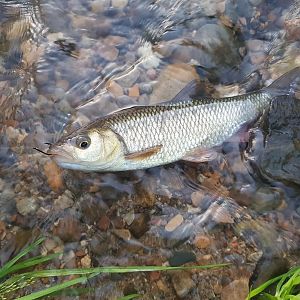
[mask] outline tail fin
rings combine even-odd
[[[271,84],[267,87],[262,90],[264,90],[274,97],[279,96],[290,95],[294,95],[295,91],[299,91],[300,77],[300,67],[297,67],[284,74],[277,79]]]

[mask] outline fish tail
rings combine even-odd
[[[269,93],[272,97],[281,96],[292,96],[296,93],[294,92],[300,91],[300,67],[297,67],[284,74],[277,79],[271,84],[267,87],[263,89],[265,91]]]

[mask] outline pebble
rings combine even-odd
[[[98,48],[99,55],[106,60],[110,62],[115,61],[117,58],[119,54],[119,51],[116,47],[107,45],[100,45],[102,46]]]
[[[117,83],[124,87],[132,87],[139,77],[140,76],[140,72],[138,68],[135,67],[134,69],[118,78],[116,80]]]
[[[131,97],[139,97],[140,95],[139,87],[136,83],[133,87],[129,88],[128,96]]]
[[[135,238],[139,238],[143,236],[149,229],[149,223],[150,219],[149,215],[143,213],[139,214],[135,214],[135,217],[133,221],[129,227],[130,232],[132,233]]]
[[[241,278],[233,281],[222,289],[221,296],[221,300],[237,300],[246,299],[249,292],[249,280],[245,278]]]
[[[16,200],[16,206],[17,210],[21,215],[26,216],[26,215],[33,214],[38,208],[37,200],[35,197],[31,197],[27,198],[28,197],[23,197],[21,198]]]
[[[211,243],[210,238],[204,235],[197,235],[195,238],[194,243],[196,247],[200,249],[204,249],[209,247]]]
[[[48,184],[53,191],[57,192],[61,191],[64,187],[64,183],[62,173],[62,169],[60,169],[54,161],[48,161],[44,166],[44,172],[46,176]]]
[[[175,216],[166,224],[165,229],[166,231],[170,232],[174,231],[177,227],[181,225],[183,221],[183,218],[181,214],[178,214]]]
[[[116,97],[122,96],[124,93],[123,94],[123,89],[119,84],[114,81],[109,81],[107,85],[107,90]]]
[[[152,93],[153,89],[152,85],[148,83],[144,83],[139,85],[140,91],[141,93],[150,94]]]
[[[79,241],[79,240],[81,236],[81,230],[79,221],[73,216],[65,216],[65,217],[59,220],[58,224],[54,227],[53,232],[55,235],[59,236],[62,241],[66,242],[70,242]]]
[[[184,271],[179,271],[181,272],[174,272],[172,275],[172,283],[178,297],[182,298],[188,295],[191,290],[195,287],[195,283],[191,278],[190,274],[188,272]],[[241,297],[239,300],[242,299]]]
[[[54,205],[56,209],[60,210],[64,210],[64,209],[72,207],[74,204],[74,202],[72,194],[69,190],[66,190],[65,192],[56,199],[54,201]]]
[[[129,230],[125,229],[114,229],[113,232],[116,236],[124,240],[124,241],[128,241],[131,240],[131,234]]]
[[[112,2],[111,3],[114,8],[122,9],[126,7],[128,4],[128,0],[112,0]]]
[[[172,64],[174,65],[169,65],[164,69],[163,69],[158,78],[156,83],[153,88],[153,91],[150,97],[150,103],[155,104],[159,103],[163,101],[170,100],[191,81],[195,79],[195,80],[200,79],[194,67],[186,64]]]
[[[157,73],[155,69],[151,68],[152,69],[148,69],[146,73],[149,79],[151,80],[155,80],[157,77]]]
[[[191,194],[191,198],[193,206],[196,207],[200,207],[204,200],[205,196],[205,194],[204,193],[200,191],[196,191]]]
[[[110,225],[110,219],[105,215],[103,215],[100,219],[98,223],[97,222],[98,228],[102,231],[107,231]]]
[[[81,258],[80,262],[82,267],[85,268],[90,268],[91,266],[91,259],[89,255],[86,255],[82,258]]]
[[[105,11],[105,9],[109,8],[110,4],[110,0],[95,0],[90,3],[90,4],[92,12],[96,14],[100,13],[104,11]]]
[[[249,52],[250,59],[252,64],[255,65],[259,65],[263,63],[264,61],[265,63],[266,57],[267,57],[265,53],[261,52]]]

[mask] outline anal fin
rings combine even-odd
[[[139,151],[127,154],[126,156],[125,154],[125,159],[128,160],[134,160],[138,161],[139,160],[143,160],[149,158],[154,155],[158,153],[162,148],[162,145],[156,145],[156,146]]]

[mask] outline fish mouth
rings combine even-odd
[[[72,163],[74,162],[74,158],[70,155],[68,151],[67,151],[61,146],[54,145],[50,145],[49,149],[48,149],[46,154],[52,156],[53,159],[59,163],[62,162],[62,163],[65,162]]]

